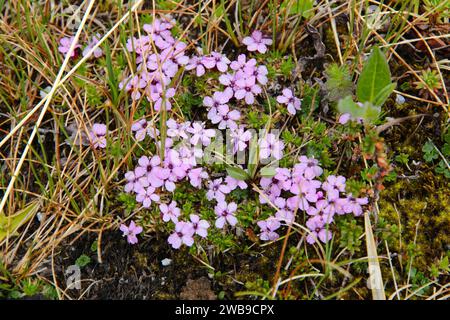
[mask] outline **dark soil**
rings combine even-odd
[[[81,276],[82,286],[80,290],[68,288],[67,292],[72,298],[93,299],[188,299],[192,300],[205,299],[216,299],[219,294],[223,298],[234,298],[234,293],[245,290],[244,283],[262,276],[268,280],[275,269],[275,263],[252,254],[237,254],[217,255],[212,258],[215,270],[213,271],[196,260],[193,255],[188,253],[187,249],[173,250],[167,243],[166,238],[155,234],[151,239],[146,239],[135,245],[129,245],[119,232],[109,231],[102,235],[101,255],[102,263],[98,261],[97,252],[91,246],[98,239],[94,233],[85,235],[70,245],[64,245],[55,259],[56,269],[59,285],[62,289],[66,289],[66,272],[68,267],[75,264],[76,260],[82,255],[86,255],[91,258],[91,262],[81,268]],[[171,265],[163,266],[161,262],[165,258],[172,259]]]

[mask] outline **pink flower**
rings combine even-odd
[[[195,231],[191,223],[183,222],[184,221],[180,221],[176,223],[175,228],[175,232],[170,235],[168,239],[168,243],[172,245],[172,248],[176,249],[180,248],[182,244],[189,246],[189,247],[193,245],[194,241],[193,236]]]
[[[141,36],[139,39],[135,37],[130,38],[127,40],[126,47],[129,52],[135,52],[139,55],[150,52],[151,50],[150,38],[147,36]]]
[[[332,234],[331,231],[327,230],[327,226],[322,220],[317,217],[314,217],[307,220],[306,225],[311,232],[307,237],[306,239],[308,243],[312,244],[316,242],[317,238],[324,243],[328,242],[332,238]]]
[[[131,221],[128,227],[124,224],[120,224],[120,230],[123,232],[123,236],[126,236],[129,244],[135,244],[139,241],[138,240],[136,236],[142,232],[143,230],[141,226],[137,226],[134,221]]]
[[[143,141],[147,135],[151,137],[151,138],[155,138],[160,135],[159,134],[159,130],[155,127],[153,125],[152,121],[148,121],[145,119],[141,119],[134,122],[131,127],[132,132],[135,132],[135,139],[138,141]]]
[[[197,145],[197,143],[201,142],[203,146],[208,146],[211,142],[211,138],[215,137],[216,133],[214,129],[205,129],[205,125],[204,123],[194,122],[193,124],[192,122],[192,127],[188,128],[187,131],[192,134],[190,141],[193,145]]]
[[[257,51],[261,53],[265,53],[267,50],[267,45],[271,45],[273,41],[269,38],[264,36],[261,31],[257,30],[254,30],[250,37],[245,37],[243,40],[243,44],[247,46],[247,50],[250,51]]]
[[[173,26],[174,22],[163,21],[159,19],[155,19],[151,24],[143,24],[143,28],[151,37],[155,43],[158,48],[163,49],[169,45],[168,41],[171,42],[170,40],[172,37],[170,30]]]
[[[155,168],[155,177],[163,181],[164,181],[164,186],[167,191],[173,192],[176,187],[175,182],[179,181],[185,177],[189,168],[189,165],[183,164],[179,154],[176,150],[172,149],[168,149],[164,160],[164,164],[163,168]]]
[[[252,104],[254,103],[255,95],[259,95],[262,91],[261,87],[255,83],[255,79],[254,77],[250,77],[248,78],[242,78],[237,80],[236,83],[237,88],[235,92],[235,98],[238,100],[245,99],[246,104]]]
[[[151,186],[146,187],[148,188],[142,188],[139,192],[136,197],[136,201],[142,203],[143,207],[145,208],[149,208],[152,202],[152,201],[156,202],[160,199],[159,195],[155,194],[155,188]]]
[[[161,213],[163,222],[173,221],[172,222],[176,223],[178,222],[178,218],[181,214],[181,210],[177,207],[177,202],[173,201],[168,205],[163,203],[159,206]]]
[[[213,124],[217,124],[218,122],[218,128],[220,129],[224,129],[228,128],[233,129],[237,128],[237,125],[235,121],[239,120],[240,118],[240,112],[236,110],[230,110],[230,108],[226,105],[220,105],[216,108],[216,112],[212,114],[208,114],[209,118]]]
[[[107,128],[105,124],[95,123],[93,126],[89,136],[92,144],[95,149],[100,148],[105,148],[107,143],[106,138]]]
[[[336,190],[339,192],[345,192],[346,182],[346,178],[342,176],[340,176],[330,175],[322,185],[322,189],[328,192],[330,192],[334,190]]]
[[[243,190],[248,188],[248,186],[246,182],[245,181],[236,179],[230,176],[228,176],[225,178],[225,182],[231,191],[236,189],[238,187]]]
[[[268,80],[267,76],[268,72],[267,68],[264,65],[256,67],[252,66],[253,67],[245,66],[243,70],[245,74],[249,77],[253,77],[262,85],[263,85],[267,84]]]
[[[210,224],[205,220],[200,220],[199,216],[194,214],[191,214],[190,217],[191,223],[193,228],[195,232],[196,235],[197,233],[200,237],[205,238],[207,237],[207,230],[210,226]]]
[[[203,64],[206,68],[211,69],[215,67],[221,72],[226,72],[228,68],[228,64],[230,64],[230,60],[224,55],[220,53],[216,52],[212,52],[210,56],[204,57],[203,56],[201,60]]]
[[[203,64],[202,59],[199,57],[195,56],[190,59],[188,64],[186,66],[186,70],[191,70],[196,69],[196,73],[197,77],[199,77],[205,74],[205,68]]]
[[[295,219],[295,216],[293,212],[289,209],[287,205],[287,201],[283,198],[279,197],[275,199],[274,203],[275,205],[278,209],[275,216],[279,221],[283,221],[288,225],[293,223]]]
[[[356,216],[361,216],[363,212],[362,207],[362,205],[364,205],[368,204],[368,200],[367,197],[361,198],[354,198],[350,192],[346,199],[342,199],[341,201],[343,209],[345,213],[352,213]]]
[[[215,222],[215,226],[220,229],[222,229],[226,223],[230,224],[230,226],[234,226],[236,225],[238,221],[234,214],[237,209],[237,207],[236,203],[232,202],[228,204],[227,203],[223,201],[218,203],[215,208],[215,212],[218,218],[217,218]]]
[[[60,46],[58,47],[58,51],[63,54],[64,54],[68,53],[71,45],[75,38],[72,36],[70,37],[64,37],[60,39]],[[78,44],[76,44],[70,56],[71,58],[75,57],[76,53],[76,50],[82,46]]]
[[[138,165],[135,170],[136,176],[140,176],[139,181],[142,187],[147,187],[150,185],[155,188],[161,187],[165,183],[160,179],[156,175],[158,169],[160,168],[159,166],[161,163],[159,156],[155,155],[151,159],[146,156],[140,157],[138,161]]]
[[[341,115],[340,116],[338,122],[343,125],[347,123],[351,118],[351,114],[349,113],[345,113]]]
[[[227,73],[219,76],[219,81],[222,85],[227,86],[227,89],[231,89],[232,91],[230,92],[233,92],[236,88],[237,90],[236,81],[241,77],[239,77],[235,74],[231,74]]]
[[[237,59],[236,61],[231,62],[231,66],[230,64],[231,69],[237,71],[242,70],[245,68],[255,68],[257,61],[253,58],[247,61],[246,59],[246,55],[244,54],[240,54]]]
[[[190,122],[186,122],[178,124],[174,119],[170,118],[171,119],[168,119],[166,123],[167,125],[167,135],[172,138],[183,139],[188,139],[188,135],[186,133],[187,128],[190,126]]]
[[[125,175],[127,182],[123,190],[127,193],[133,192],[137,193],[144,187],[141,183],[141,178],[145,177],[144,176],[144,172],[134,170],[136,171],[128,171]],[[144,186],[148,186],[148,182],[147,184]]]
[[[259,146],[260,146],[260,150],[259,154],[261,159],[267,159],[271,157],[271,156],[278,160],[280,160],[283,156],[284,143],[277,138],[274,134],[269,133],[262,139],[260,139]]]
[[[300,163],[295,165],[294,170],[295,170],[297,174],[303,174],[303,176],[307,179],[314,179],[314,178],[319,176],[323,173],[323,169],[319,166],[319,163],[317,159],[312,158],[308,158],[305,156],[300,156],[299,161],[300,159]]]
[[[225,194],[227,194],[231,192],[229,186],[222,184],[222,178],[220,178],[209,182],[208,185],[208,191],[206,194],[207,199],[211,201],[211,200],[215,199],[219,202],[224,202],[225,200]]]
[[[218,107],[222,105],[226,105],[232,97],[233,96],[233,92],[229,90],[225,90],[224,92],[218,91],[213,94],[213,97],[208,97],[208,96],[203,99],[203,105],[209,108],[213,109],[213,108],[217,109]]]
[[[165,92],[161,92],[152,96],[152,98],[155,103],[154,107],[155,111],[159,111],[163,109],[163,103],[166,111],[171,110],[172,105],[168,98],[170,98],[174,97],[175,93],[175,89],[173,88],[168,88]]]
[[[299,98],[295,97],[291,89],[286,88],[282,90],[283,94],[277,97],[277,101],[281,104],[283,104],[287,105],[287,109],[290,114],[295,115],[297,111],[301,109],[301,101]]]
[[[132,91],[131,96],[133,100],[139,100],[141,96],[141,89],[144,89],[147,85],[147,84],[146,80],[142,78],[137,75],[133,76],[124,80],[119,83],[119,89],[125,89],[127,92]]]
[[[277,219],[273,217],[269,217],[269,218],[263,221],[256,222],[258,223],[256,224],[260,227],[261,231],[260,235],[259,235],[261,240],[266,241],[273,241],[279,238],[279,235],[275,232],[274,231],[278,229],[280,227],[280,223]]]
[[[191,185],[196,188],[200,188],[203,179],[208,179],[209,177],[207,172],[202,168],[193,168],[195,169],[191,169],[188,173],[188,176],[190,180]]]
[[[235,129],[230,132],[230,137],[232,141],[233,149],[233,154],[237,153],[239,151],[244,151],[247,147],[247,142],[251,140],[252,136],[251,131],[247,130],[242,126],[238,127],[240,128],[233,128]]]
[[[98,43],[100,38],[101,38],[100,34],[97,33],[95,36],[93,36],[91,41],[82,52],[83,57],[87,55],[90,50]],[[102,56],[104,54],[100,46],[93,51],[93,56],[96,58],[98,58]]]
[[[325,211],[328,205],[328,204],[327,200],[321,199],[323,200],[318,200],[315,205],[316,206],[311,206],[306,210],[307,214],[313,216],[317,217],[317,219],[321,219],[324,223],[329,224],[333,222],[334,220],[334,212],[329,212],[331,211],[325,212]]]

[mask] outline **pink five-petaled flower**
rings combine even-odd
[[[158,97],[154,96],[155,100],[154,110],[158,111],[162,110],[163,105],[163,103],[166,111],[171,110],[172,106],[171,102],[168,99],[174,97],[175,93],[175,89],[173,88],[169,88],[164,92],[162,92],[158,93]]]
[[[261,31],[257,30],[253,31],[253,32],[250,37],[245,37],[243,40],[243,44],[247,45],[247,50],[250,51],[257,51],[261,53],[265,53],[267,50],[267,45],[271,45],[273,41],[269,38],[264,36]]]
[[[231,130],[230,135],[231,140],[233,149],[232,150],[233,154],[237,153],[239,151],[243,151],[247,148],[247,144],[249,140],[253,137],[251,131],[247,130],[242,126],[238,127],[240,128],[235,128],[235,130]]]
[[[279,197],[275,199],[274,203],[275,205],[278,209],[275,216],[279,221],[283,221],[288,225],[293,223],[295,219],[295,214],[289,209],[287,205],[287,201],[283,198]]]
[[[323,169],[319,166],[319,161],[316,159],[312,158],[308,158],[304,156],[299,157],[300,163],[295,165],[295,170],[304,174],[302,175],[307,179],[314,179],[314,178],[319,176],[323,173]]]
[[[248,188],[248,186],[246,182],[245,181],[236,179],[230,176],[227,176],[225,179],[225,183],[226,183],[230,190],[230,191],[234,190],[238,187],[243,190]]]
[[[234,214],[235,210],[236,212],[237,207],[236,203],[232,202],[228,204],[227,203],[223,201],[218,203],[215,208],[215,212],[218,218],[217,218],[215,222],[215,226],[220,229],[222,229],[226,223],[231,224],[229,225],[234,226],[236,225],[238,221]]]
[[[105,148],[107,143],[106,138],[107,128],[105,124],[95,123],[92,127],[92,129],[89,134],[90,138],[92,144],[95,149],[100,148]]]
[[[192,134],[190,141],[193,145],[197,145],[197,143],[201,142],[203,146],[208,146],[211,142],[211,138],[215,137],[216,133],[214,129],[205,129],[205,127],[204,123],[193,122],[191,128],[187,128],[187,131]]]
[[[226,105],[233,96],[233,91],[229,88],[228,88],[222,92],[218,91],[214,92],[213,97],[210,97],[206,96],[203,100],[203,105],[209,108],[212,110],[216,111],[217,108],[222,105]]]
[[[128,227],[124,224],[122,224],[120,225],[120,229],[123,233],[123,236],[126,236],[129,244],[136,244],[138,241],[136,235],[140,234],[142,231],[143,230],[141,226],[137,226],[134,221],[131,221]]]
[[[328,192],[331,190],[336,189],[341,192],[345,192],[346,182],[346,178],[342,176],[329,175],[326,180],[322,185],[322,189]]]
[[[210,56],[202,57],[201,59],[202,63],[206,68],[211,69],[215,67],[221,72],[226,72],[231,61],[224,55],[220,53],[216,52],[212,52]]]
[[[363,211],[362,209],[362,205],[367,205],[368,201],[367,197],[361,198],[354,198],[350,192],[346,199],[340,199],[342,202],[343,211],[346,213],[352,213],[356,216],[358,216],[362,215]]]
[[[236,87],[235,93],[234,95],[237,100],[245,99],[246,104],[253,104],[255,99],[255,95],[259,95],[262,91],[261,87],[255,82],[255,77],[248,77],[246,78],[241,78],[236,81]]]
[[[144,188],[140,189],[136,197],[136,201],[142,203],[143,207],[145,208],[149,208],[152,202],[152,201],[156,202],[160,199],[159,195],[155,194],[155,188],[151,186],[146,187],[148,188]]]
[[[206,194],[207,199],[211,201],[211,200],[215,199],[216,200],[220,203],[225,201],[225,194],[227,194],[231,192],[229,186],[222,184],[222,178],[220,178],[209,182],[208,185],[208,191]]]
[[[295,97],[291,89],[287,88],[286,88],[281,92],[284,94],[277,97],[277,101],[281,104],[283,104],[287,105],[287,109],[290,114],[295,115],[297,111],[301,109],[301,101],[299,98]]]
[[[179,222],[178,221],[178,217],[181,215],[181,211],[177,206],[177,202],[173,201],[168,205],[164,203],[160,204],[159,208],[160,208],[162,219],[165,222],[171,221],[175,223]]]
[[[306,239],[309,244],[312,244],[316,242],[318,237],[323,243],[325,243],[332,239],[332,233],[326,228],[329,228],[329,225],[325,224],[325,223],[318,215],[307,220],[306,225],[311,232],[312,233],[309,233]]]
[[[193,236],[195,232],[195,231],[191,223],[183,222],[184,221],[180,221],[176,223],[175,228],[175,232],[170,235],[168,239],[168,243],[171,244],[174,249],[176,249],[180,248],[182,244],[184,244],[190,247],[194,242]]]
[[[137,170],[133,171],[130,171],[124,174],[127,181],[127,183],[124,188],[124,191],[127,193],[133,192],[138,193],[144,187],[141,182],[143,180],[141,180],[144,176],[145,173],[141,171]],[[147,182],[145,186],[148,186],[148,182]]]
[[[263,85],[267,84],[268,80],[267,76],[268,72],[267,68],[263,65],[256,67],[250,67],[246,66],[243,70],[246,75],[247,76],[256,78],[257,82]]]
[[[237,127],[236,121],[240,119],[240,112],[236,110],[230,110],[230,108],[226,105],[219,105],[216,109],[216,113],[209,114],[211,122],[214,124],[218,124],[218,128],[220,129],[224,129],[228,128],[232,129],[236,129]]]
[[[193,187],[200,188],[203,179],[208,179],[208,173],[205,171],[200,167],[201,168],[196,168],[189,170],[188,175],[190,182],[190,183]]]
[[[84,58],[94,46],[98,43],[100,38],[101,38],[100,34],[97,33],[97,34],[93,36],[91,41],[83,51],[82,54]],[[102,48],[98,47],[93,51],[93,56],[96,58],[98,58],[102,56],[103,54]]]
[[[202,58],[195,56],[191,58],[185,68],[187,70],[191,70],[196,69],[196,73],[197,77],[199,77],[205,74],[205,66],[203,65]]]
[[[276,230],[280,227],[280,223],[277,219],[273,217],[269,217],[269,218],[263,221],[258,221],[257,224],[260,227],[261,231],[260,235],[259,235],[261,240],[266,241],[271,241],[275,240],[279,238],[279,235],[274,231]]]
[[[278,160],[280,160],[283,156],[284,143],[280,140],[273,134],[269,133],[264,138],[260,140],[259,144],[260,148],[260,158],[263,159],[267,159],[271,156]]]
[[[190,126],[189,122],[180,123],[180,124],[175,121],[175,120],[171,118],[169,119],[168,119],[166,123],[167,125],[167,135],[172,138],[176,139],[180,139],[180,138],[184,139],[188,139],[188,137],[186,133],[186,129]]]
[[[60,39],[60,46],[58,47],[58,51],[63,54],[67,54],[69,51],[71,45],[75,38],[72,36],[70,37],[64,37]],[[70,56],[71,58],[75,57],[76,53],[76,50],[81,47],[79,44],[76,44]]]
[[[210,224],[205,220],[200,220],[200,218],[198,215],[192,214],[191,213],[190,218],[193,230],[194,228],[195,234],[196,234],[203,238],[206,238],[207,236],[207,230],[210,226]]]
[[[143,141],[147,135],[155,139],[158,135],[159,137],[159,130],[155,127],[151,121],[147,121],[146,119],[141,119],[134,122],[131,127],[132,132],[135,132],[135,139],[138,141]]]
[[[255,67],[257,63],[256,59],[253,58],[248,60],[247,62],[246,57],[246,55],[244,54],[240,54],[237,59],[238,60],[233,61],[230,66],[232,70],[233,70],[237,71],[242,70],[245,68],[255,68]]]

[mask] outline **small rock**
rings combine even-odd
[[[161,261],[162,266],[167,267],[165,266],[169,266],[172,262],[172,260],[168,258],[166,258]]]
[[[398,94],[396,96],[396,103],[400,105],[405,103],[405,99],[402,95]]]

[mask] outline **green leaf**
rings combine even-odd
[[[260,176],[263,177],[270,178],[276,175],[276,171],[274,167],[262,167],[260,171]]]
[[[375,47],[372,52],[369,58],[365,64],[358,80],[356,93],[357,97],[360,102],[370,102],[375,103],[375,99],[378,93],[384,88],[391,84],[391,75],[387,61],[384,55],[378,47]]]
[[[88,256],[84,254],[81,254],[77,259],[75,263],[80,267],[83,267],[87,265],[91,262],[91,258]]]
[[[370,102],[366,102],[363,106],[364,114],[362,118],[367,122],[371,123],[377,120],[378,119],[381,112],[381,107],[376,105],[374,105]]]
[[[18,228],[19,228],[28,221],[36,214],[39,207],[39,202],[35,201],[26,207],[15,214],[7,217],[1,214],[0,215],[0,243],[8,235],[10,236],[15,234]]]
[[[352,116],[352,118],[362,118],[364,115],[364,109],[356,103],[353,101],[352,96],[349,95],[342,99],[338,101],[338,108],[339,112],[344,113],[350,113]]]
[[[381,107],[374,105],[370,102],[365,102],[362,106],[358,104],[353,101],[351,96],[348,96],[343,99],[339,100],[338,104],[338,108],[339,112],[344,113],[350,113],[353,119],[358,119],[360,118],[369,123],[373,122],[377,120],[381,112]]]
[[[105,53],[107,74],[107,81],[110,89],[112,101],[115,106],[117,105],[118,101],[119,92],[118,89],[118,80],[116,75],[114,71],[109,44],[106,42],[104,42]]]
[[[249,178],[248,174],[245,170],[238,167],[230,167],[232,166],[228,167],[227,166],[226,170],[229,175],[235,179],[244,181]]]
[[[249,158],[247,166],[248,173],[249,177],[253,178],[255,176],[258,164],[259,158],[259,147],[256,134],[255,136],[254,134],[251,141],[250,140],[249,153]]]
[[[431,162],[439,157],[439,156],[434,147],[434,145],[431,141],[427,141],[422,148],[422,150],[424,154],[423,156],[426,162]]]
[[[391,83],[385,87],[379,92],[375,98],[375,101],[372,103],[376,106],[382,106],[392,93],[396,87],[397,84],[395,83]]]

